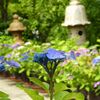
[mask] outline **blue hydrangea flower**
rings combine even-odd
[[[61,61],[65,59],[66,57],[65,53],[61,51],[58,51],[53,49],[49,49],[44,52],[42,53],[35,53],[34,57],[34,61],[40,64],[45,66],[46,65],[48,61],[53,61],[57,60]]]
[[[6,58],[10,58],[12,55],[13,54],[8,54],[7,53]]]
[[[33,61],[38,63],[43,66],[45,70],[49,73],[49,70],[47,68],[48,58],[47,60],[46,53],[35,53],[34,56],[34,60]]]
[[[2,44],[3,47],[12,47],[8,44]]]
[[[45,62],[47,62],[47,58],[45,53],[35,53],[34,56],[34,62],[36,62],[40,64],[45,66],[46,65]]]
[[[36,62],[43,66],[44,68],[47,72],[47,73],[51,74],[49,73],[54,73],[56,68],[58,64],[66,58],[66,56],[64,52],[55,50],[53,49],[49,49],[47,50],[42,53],[35,53],[34,56],[34,62]],[[47,65],[49,64],[47,63],[51,63],[51,65]],[[48,67],[50,66],[51,68]]]
[[[70,53],[70,57],[68,57],[72,60],[76,60],[76,56],[74,51],[71,51]]]
[[[10,47],[13,49],[15,49],[21,45],[18,43],[13,45]]]
[[[82,54],[78,52],[77,52],[75,53],[76,57],[78,57]]]
[[[19,60],[22,62],[23,61],[28,61],[29,56],[25,55],[27,56],[25,56]]]
[[[6,61],[7,64],[13,67],[17,67],[16,68],[20,67],[20,64],[19,63],[14,61],[15,60],[9,60],[11,61]]]
[[[31,52],[29,51],[26,52],[21,55],[24,56],[25,56],[29,54]]]
[[[4,61],[4,56],[0,56],[0,63],[3,63]]]
[[[6,71],[5,70],[4,64],[0,64],[0,72]]]
[[[31,51],[28,51],[26,52],[21,55],[23,57],[19,60],[22,61],[28,61],[29,56],[29,52]]]
[[[92,60],[93,65],[97,65],[95,64],[100,63],[100,56],[97,57]]]
[[[66,56],[64,52],[55,50],[50,48],[50,50],[49,48],[46,52],[46,55],[49,61],[50,60],[63,60],[67,57]]]

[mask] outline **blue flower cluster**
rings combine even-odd
[[[67,58],[67,60],[76,60],[77,57],[82,56],[88,56],[92,57],[93,54],[98,54],[98,52],[93,50],[91,51],[90,51],[87,49],[81,49],[83,50],[71,51],[67,53],[66,52]],[[98,56],[94,58],[91,62],[93,65],[94,66],[100,63],[100,56]]]
[[[91,54],[91,52],[87,49],[81,48],[83,49],[77,49],[79,50],[75,51],[72,50],[66,53],[62,51],[58,51],[54,49],[50,49],[52,48],[48,49],[41,53],[35,53],[34,56],[34,62],[36,62],[42,65],[49,74],[50,72],[49,66],[50,67],[50,66],[52,67],[53,65],[53,69],[51,70],[55,70],[58,64],[66,59],[67,60],[76,60],[77,58],[78,57],[83,55],[84,56],[89,55],[87,54]],[[4,56],[0,56],[0,69],[1,71],[5,70],[4,65],[5,63],[12,67],[16,67],[17,68],[21,66],[19,63],[13,60],[7,61],[5,61],[5,57]],[[28,51],[26,52],[21,55],[21,60],[20,58],[19,62],[27,61],[30,61],[30,57],[29,55],[30,51]],[[92,64],[95,65],[99,63],[100,63],[100,56],[97,57],[92,60]],[[14,44],[16,45],[11,46],[7,44],[4,44],[1,46],[5,47],[9,47],[14,49],[20,46],[19,44]],[[6,55],[6,58],[10,58],[12,55],[13,54],[10,54]],[[96,51],[95,53],[97,53]],[[48,64],[49,62],[49,65]]]
[[[22,62],[23,61],[30,61],[28,60],[29,56],[29,52],[31,51],[28,51],[26,52],[21,55],[23,57],[19,60]]]
[[[11,66],[12,67],[16,67],[16,68],[20,67],[20,64],[19,63],[14,61],[15,60],[11,60],[9,61],[5,61],[6,63],[7,64]]]
[[[7,64],[12,67],[16,67],[16,68],[20,67],[20,64],[19,63],[14,61],[15,60],[10,60],[8,61],[4,59],[4,56],[0,56],[0,72],[6,71],[5,70],[5,66],[3,65]]]
[[[54,74],[55,71],[59,63],[65,60],[66,59],[66,55],[65,52],[59,51],[53,49],[49,49],[41,53],[35,53],[34,56],[34,62],[36,62],[43,66],[47,73],[50,74]]]
[[[97,63],[100,63],[100,56],[97,57],[92,60],[92,62],[95,66]]]
[[[4,56],[0,56],[0,72],[1,72],[5,70],[4,63]]]
[[[2,44],[2,47],[5,47],[15,49],[21,45],[17,43],[17,44],[12,45],[6,44]]]

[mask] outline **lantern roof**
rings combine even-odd
[[[86,13],[85,8],[80,2],[79,0],[70,0],[72,1],[68,4],[70,5],[66,7],[65,15],[65,19],[63,24],[61,25],[64,26],[71,26],[82,25],[86,25],[91,23],[92,22],[88,21]]]
[[[8,31],[12,32],[15,31],[23,31],[27,28],[25,27],[24,26],[19,20],[19,16],[16,14],[14,14],[13,17],[13,21],[10,25],[8,29]]]

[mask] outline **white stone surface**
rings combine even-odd
[[[32,100],[25,92],[17,87],[16,86],[16,82],[12,81],[12,80],[1,77],[0,78],[0,91],[1,91],[8,94],[10,99],[13,100]],[[44,100],[50,100],[47,94],[40,93],[40,95],[43,95],[45,97]]]
[[[16,86],[16,82],[14,82],[8,79],[2,78],[0,76],[0,91],[4,92],[8,94],[10,99],[13,100],[32,100],[25,92],[17,87]]]

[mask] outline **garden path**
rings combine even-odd
[[[12,81],[12,80],[1,77],[0,78],[0,91],[4,92],[8,94],[10,99],[13,100],[32,100],[25,92],[17,87],[16,86],[16,82]],[[45,100],[49,100],[49,98],[45,96]],[[41,95],[43,95],[42,93]]]
[[[16,86],[16,82],[10,80],[5,78],[0,77],[0,91],[4,92],[8,94],[10,99],[13,100],[32,100],[25,92],[17,87]]]

